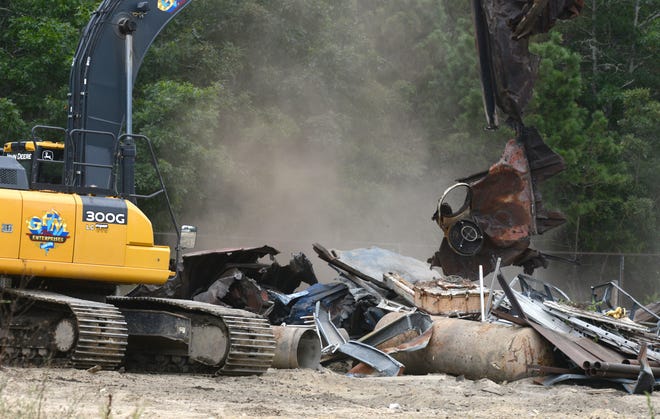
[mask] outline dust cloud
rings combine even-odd
[[[304,251],[316,266],[320,264],[312,249],[312,243],[319,243],[328,248],[347,249],[374,246],[381,247],[425,261],[437,250],[443,237],[442,232],[431,218],[441,194],[455,179],[473,173],[471,168],[442,166],[432,160],[428,135],[415,121],[410,109],[397,105],[406,102],[393,87],[380,84],[372,79],[377,70],[369,68],[355,79],[364,79],[355,89],[369,97],[358,101],[341,98],[332,89],[334,75],[316,69],[317,73],[307,74],[308,67],[292,62],[282,65],[280,70],[293,87],[290,95],[280,90],[279,103],[269,103],[276,115],[242,115],[239,119],[247,122],[245,126],[228,133],[221,130],[216,141],[223,146],[232,167],[221,181],[206,185],[209,201],[203,213],[191,211],[184,215],[185,223],[198,225],[198,249],[231,248],[270,245],[281,251],[280,262],[286,263],[290,252]],[[251,86],[267,86],[266,72],[255,71]],[[364,104],[364,109],[350,107],[359,102]],[[305,115],[291,109],[305,110]]]
[[[286,143],[270,146],[240,141],[228,147],[227,151],[238,170],[239,175],[227,179],[220,185],[207,185],[212,198],[212,211],[195,218],[200,231],[198,248],[243,247],[269,244],[282,252],[282,262],[290,252],[303,251],[313,260],[312,243],[319,243],[329,248],[350,249],[359,247],[378,246],[424,260],[432,255],[442,240],[442,232],[431,219],[437,200],[444,189],[453,182],[452,177],[437,179],[426,176],[405,181],[385,182],[363,182],[350,177],[355,168],[347,165],[343,157],[350,152],[350,144],[323,144],[308,138],[302,145]],[[427,158],[426,150],[418,150],[419,159]]]

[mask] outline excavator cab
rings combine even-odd
[[[39,140],[26,140],[28,141],[9,142],[4,144],[3,151],[3,155],[13,158],[25,168],[28,180],[30,185],[35,185],[34,189],[47,189],[47,185],[63,185],[64,163],[64,143]]]

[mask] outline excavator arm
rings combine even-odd
[[[144,57],[152,42],[165,26],[193,0],[152,0],[146,1],[124,0],[104,0],[95,11],[81,36],[72,64],[70,76],[70,86],[67,130],[70,134],[65,166],[65,181],[68,186],[86,188],[94,187],[110,190],[107,167],[112,166],[116,158],[115,143],[122,132],[129,134],[118,148],[121,161],[120,193],[129,196],[135,193],[134,180],[135,145],[130,137],[132,133],[131,110],[132,87]],[[74,162],[85,162],[81,166]]]
[[[498,123],[497,107],[503,112],[516,131],[523,126],[523,110],[531,98],[538,71],[539,58],[528,51],[529,36],[549,31],[559,19],[569,19],[579,15],[585,1],[578,0],[472,0],[472,5],[479,65],[487,127],[491,129],[497,128]]]

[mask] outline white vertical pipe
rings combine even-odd
[[[479,264],[479,276],[480,292],[480,296],[481,318],[481,322],[486,322],[485,313],[484,288],[483,266]]]

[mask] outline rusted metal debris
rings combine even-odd
[[[502,289],[494,299],[491,316],[479,322],[443,317],[432,317],[431,327],[426,326],[428,317],[419,317],[420,326],[412,327],[412,316],[430,311],[428,307],[415,301],[415,290],[431,287],[437,290],[450,291],[454,289],[473,290],[477,285],[461,279],[448,278],[437,271],[431,274],[441,276],[428,282],[413,277],[410,281],[412,268],[406,269],[399,265],[397,273],[386,272],[393,262],[379,249],[344,251],[328,250],[319,246],[324,259],[340,271],[371,285],[379,284],[385,296],[392,297],[418,311],[409,314],[391,313],[383,316],[375,331],[357,340],[372,347],[377,346],[404,365],[407,373],[418,374],[441,372],[476,379],[486,377],[496,381],[508,381],[539,374],[544,374],[543,384],[548,385],[565,380],[580,380],[600,383],[604,380],[619,384],[632,393],[651,392],[660,382],[656,378],[660,372],[660,336],[645,326],[626,319],[618,319],[599,313],[583,310],[571,304],[568,295],[551,284],[538,281],[528,275],[521,274],[512,281],[521,291],[513,290],[498,268],[495,275]],[[370,374],[375,368],[359,363],[351,372],[357,374]],[[441,304],[445,294],[427,295],[436,299],[432,306]],[[373,259],[376,254],[382,255],[376,264]]]
[[[266,314],[272,311],[277,301],[276,296],[280,294],[290,294],[304,282],[311,285],[318,282],[311,263],[303,253],[297,253],[293,255],[288,265],[281,266],[274,257],[280,252],[269,245],[263,247],[223,249],[189,253],[183,256],[184,275],[175,277],[161,287],[141,286],[132,291],[130,295],[136,297],[143,296],[188,299],[243,309],[259,314]]]
[[[385,376],[396,376],[403,372],[404,365],[400,363],[390,356],[372,346],[356,341],[346,339],[332,322],[330,315],[318,302],[316,306],[315,316],[314,316],[317,328],[324,339],[328,344],[324,349],[324,352],[333,353],[338,351],[360,361],[365,363],[380,373]]]
[[[500,160],[487,171],[459,180],[458,184],[448,189],[438,203],[438,207],[432,218],[445,233],[440,249],[429,261],[432,265],[441,267],[445,275],[458,275],[471,280],[477,280],[478,266],[483,266],[485,275],[492,272],[497,258],[501,258],[502,266],[512,265],[523,266],[526,273],[532,273],[537,267],[547,267],[547,257],[539,252],[529,248],[531,237],[563,224],[566,220],[561,213],[545,210],[539,187],[544,180],[564,169],[565,165],[563,159],[546,145],[535,128],[523,128],[519,138],[508,142]],[[467,190],[465,201],[456,210],[447,202],[449,195],[456,188],[463,188]]]
[[[256,248],[243,248],[196,252],[184,255],[183,260],[185,268],[184,272],[189,272],[189,275],[182,279],[181,289],[180,293],[186,296],[191,296],[208,287],[228,269],[237,268],[264,287],[269,287],[288,294],[292,292],[303,282],[313,284],[318,282],[315,275],[311,264],[304,254],[300,253],[294,255],[288,265],[284,266],[279,265],[275,258],[279,251],[269,246],[263,246]],[[268,257],[268,262],[262,262],[258,260]]]
[[[531,236],[562,224],[565,220],[561,213],[544,211],[539,186],[541,182],[564,169],[564,160],[546,145],[535,128],[525,126],[523,122],[524,109],[531,98],[538,70],[539,58],[528,51],[528,36],[546,32],[560,19],[567,19],[577,16],[583,7],[583,0],[473,0],[472,4],[485,112],[488,129],[498,128],[498,107],[507,117],[507,123],[515,130],[515,138],[507,144],[501,159],[488,170],[458,181],[470,190],[465,205],[458,209],[453,208],[441,199],[433,217],[445,233],[441,248],[430,260],[434,266],[441,266],[446,275],[457,275],[476,280],[478,265],[483,266],[485,273],[492,272],[496,258],[501,258],[504,267],[511,264],[523,266],[530,275],[536,267],[547,267],[547,256],[529,248]]]
[[[504,292],[495,296],[491,317],[478,322],[445,317],[432,317],[432,327],[422,331],[423,327],[386,329],[392,317],[403,316],[402,324],[410,323],[410,314],[392,313],[384,316],[377,327],[385,327],[382,332],[378,329],[358,340],[371,346],[377,346],[404,365],[407,373],[420,374],[439,372],[475,378],[486,377],[496,381],[511,380],[541,374],[545,376],[543,383],[548,385],[565,380],[580,380],[600,383],[604,380],[623,385],[628,391],[636,393],[652,391],[660,382],[655,379],[660,371],[660,337],[645,326],[634,323],[628,319],[618,319],[598,313],[580,309],[570,303],[570,298],[561,290],[548,283],[541,282],[528,275],[521,274],[512,281],[521,291],[514,290],[507,282],[498,268],[495,275]],[[415,277],[400,266],[398,273],[386,272],[391,263],[380,249],[344,251],[330,250],[320,247],[324,258],[340,271],[349,270],[354,277],[392,292],[389,296],[419,311],[431,311],[448,297],[441,292],[461,289],[463,301],[467,291],[477,288],[472,282],[457,278],[449,278],[436,271],[431,274],[441,276],[428,282]],[[415,300],[415,292],[426,288],[427,297],[435,299],[430,307]],[[369,373],[374,369],[360,363],[351,372],[360,374]],[[373,259],[376,253],[382,256],[376,264]],[[435,288],[437,296],[427,291]]]
[[[630,392],[636,394],[653,391],[660,381],[655,379],[660,371],[656,366],[660,365],[660,337],[649,329],[626,318],[617,319],[598,312],[588,311],[555,299],[547,293],[520,292],[513,290],[498,271],[498,278],[506,297],[505,301],[509,306],[508,312],[530,326],[550,342],[565,356],[564,365],[558,369],[539,368],[540,371],[551,375],[542,382],[547,386],[563,380],[608,380],[622,384]],[[500,310],[493,310],[495,316],[500,316]],[[501,317],[507,319],[511,319],[506,315]]]
[[[500,324],[484,323],[462,319],[434,316],[429,341],[425,347],[417,351],[399,352],[391,354],[405,366],[407,373],[415,374],[444,373],[474,379],[488,378],[498,382],[515,380],[535,375],[532,365],[553,365],[554,361],[552,345],[530,328],[524,327],[513,327]],[[409,340],[410,336],[402,335],[380,346],[384,352],[389,352],[389,347],[397,347]],[[386,323],[398,314],[394,313],[385,317],[382,322]]]
[[[539,59],[528,51],[528,36],[549,31],[559,19],[569,19],[578,15],[583,7],[584,0],[473,0],[472,5],[476,31],[476,37],[485,109],[488,127],[492,129],[498,127],[497,106],[508,116],[509,122],[517,126],[522,126],[522,117],[524,109],[531,98],[534,84],[537,76]]]
[[[621,384],[632,393],[651,392],[660,382],[660,337],[656,328],[575,307],[565,293],[552,285],[520,273],[509,285],[498,266],[494,274],[504,292],[493,292],[459,276],[449,276],[433,269],[430,264],[382,249],[329,250],[316,243],[315,252],[339,273],[331,283],[318,283],[308,259],[296,254],[289,265],[280,267],[275,258],[277,251],[269,246],[245,249],[233,249],[187,255],[185,261],[194,272],[197,265],[207,266],[214,260],[214,269],[198,270],[194,281],[181,280],[164,289],[154,289],[155,294],[169,292],[185,296],[182,303],[190,299],[251,310],[275,327],[276,345],[274,366],[280,368],[311,368],[351,357],[355,362],[350,375],[398,375],[405,371],[412,374],[446,373],[474,379],[487,378],[497,381],[509,381],[538,374],[544,374],[543,384],[549,385],[566,380],[594,382],[610,381]],[[523,230],[521,235],[495,225],[483,237],[489,240],[490,234],[501,238],[500,244],[519,243],[531,230]],[[485,207],[481,202],[492,199],[476,185],[471,191],[469,216],[481,227],[480,212],[471,210]],[[492,305],[481,319],[480,292]],[[529,214],[522,214],[529,228],[543,224]],[[604,297],[598,301],[601,308],[611,309],[611,301]],[[313,284],[301,290],[294,290],[302,281]],[[535,196],[523,187],[520,193]],[[654,312],[648,308],[644,313],[652,317]],[[151,294],[145,300],[159,300]],[[326,355],[321,359],[321,348],[325,348]],[[443,315],[430,318],[429,312]],[[314,321],[316,328],[310,328],[310,321]],[[480,322],[466,320],[480,318]]]

